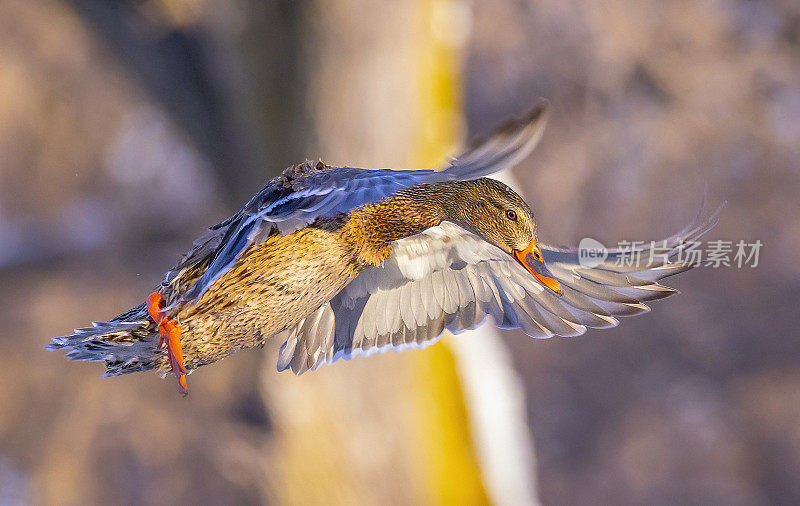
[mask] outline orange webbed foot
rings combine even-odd
[[[149,296],[147,304],[148,312],[151,317],[156,323],[161,335],[158,346],[166,345],[170,366],[178,381],[178,390],[183,395],[188,394],[188,388],[186,378],[186,372],[180,339],[181,333],[180,326],[172,319],[164,316],[161,309],[164,305],[164,300],[162,296],[155,291]]]

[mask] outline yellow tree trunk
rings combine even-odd
[[[262,379],[263,392],[273,417],[275,434],[266,467],[268,495],[278,503],[289,504],[483,504],[488,502],[471,436],[467,410],[453,354],[443,342],[424,350],[354,359],[299,377],[274,373],[274,354],[269,354]],[[312,22],[318,37],[312,48],[312,100],[318,140],[316,148],[328,164],[404,168],[432,167],[443,163],[459,143],[462,129],[459,73],[461,42],[458,12],[454,2],[425,0],[400,3],[339,0],[317,3]]]

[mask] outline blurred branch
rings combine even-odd
[[[161,105],[175,123],[185,132],[196,147],[208,157],[228,198],[237,204],[247,199],[265,180],[265,166],[275,175],[286,163],[286,155],[293,155],[304,139],[295,128],[303,116],[297,112],[299,102],[286,90],[294,81],[285,78],[287,69],[297,75],[297,63],[302,51],[294,36],[284,36],[290,33],[303,33],[299,27],[301,7],[293,2],[273,2],[268,6],[246,5],[248,14],[242,43],[228,41],[235,51],[220,51],[226,61],[214,62],[214,40],[208,27],[202,25],[172,26],[168,22],[160,23],[157,16],[146,15],[140,1],[68,0],[76,11],[109,45],[121,60],[134,74],[153,99]],[[268,31],[271,44],[264,44],[266,35],[256,35]],[[247,72],[235,66],[241,61],[246,63]],[[225,72],[217,71],[217,62],[225,65]],[[242,75],[231,76],[231,67]]]

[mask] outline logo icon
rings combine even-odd
[[[608,257],[608,249],[600,242],[592,238],[587,237],[580,240],[578,251],[578,257],[580,265],[585,268],[593,268],[603,263]]]

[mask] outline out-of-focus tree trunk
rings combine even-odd
[[[421,352],[392,353],[343,362],[300,377],[275,373],[272,353],[267,360],[261,385],[273,416],[275,444],[268,468],[269,488],[278,502],[292,504],[344,503],[381,504],[477,504],[488,502],[470,431],[467,412],[454,357],[445,344],[438,344]],[[318,140],[317,150],[330,164],[376,167],[411,168],[441,164],[460,139],[460,95],[458,77],[460,40],[434,40],[433,30],[450,30],[448,12],[440,9],[451,2],[411,2],[381,3],[347,0],[315,3],[313,18],[315,38],[311,63],[311,93]]]

